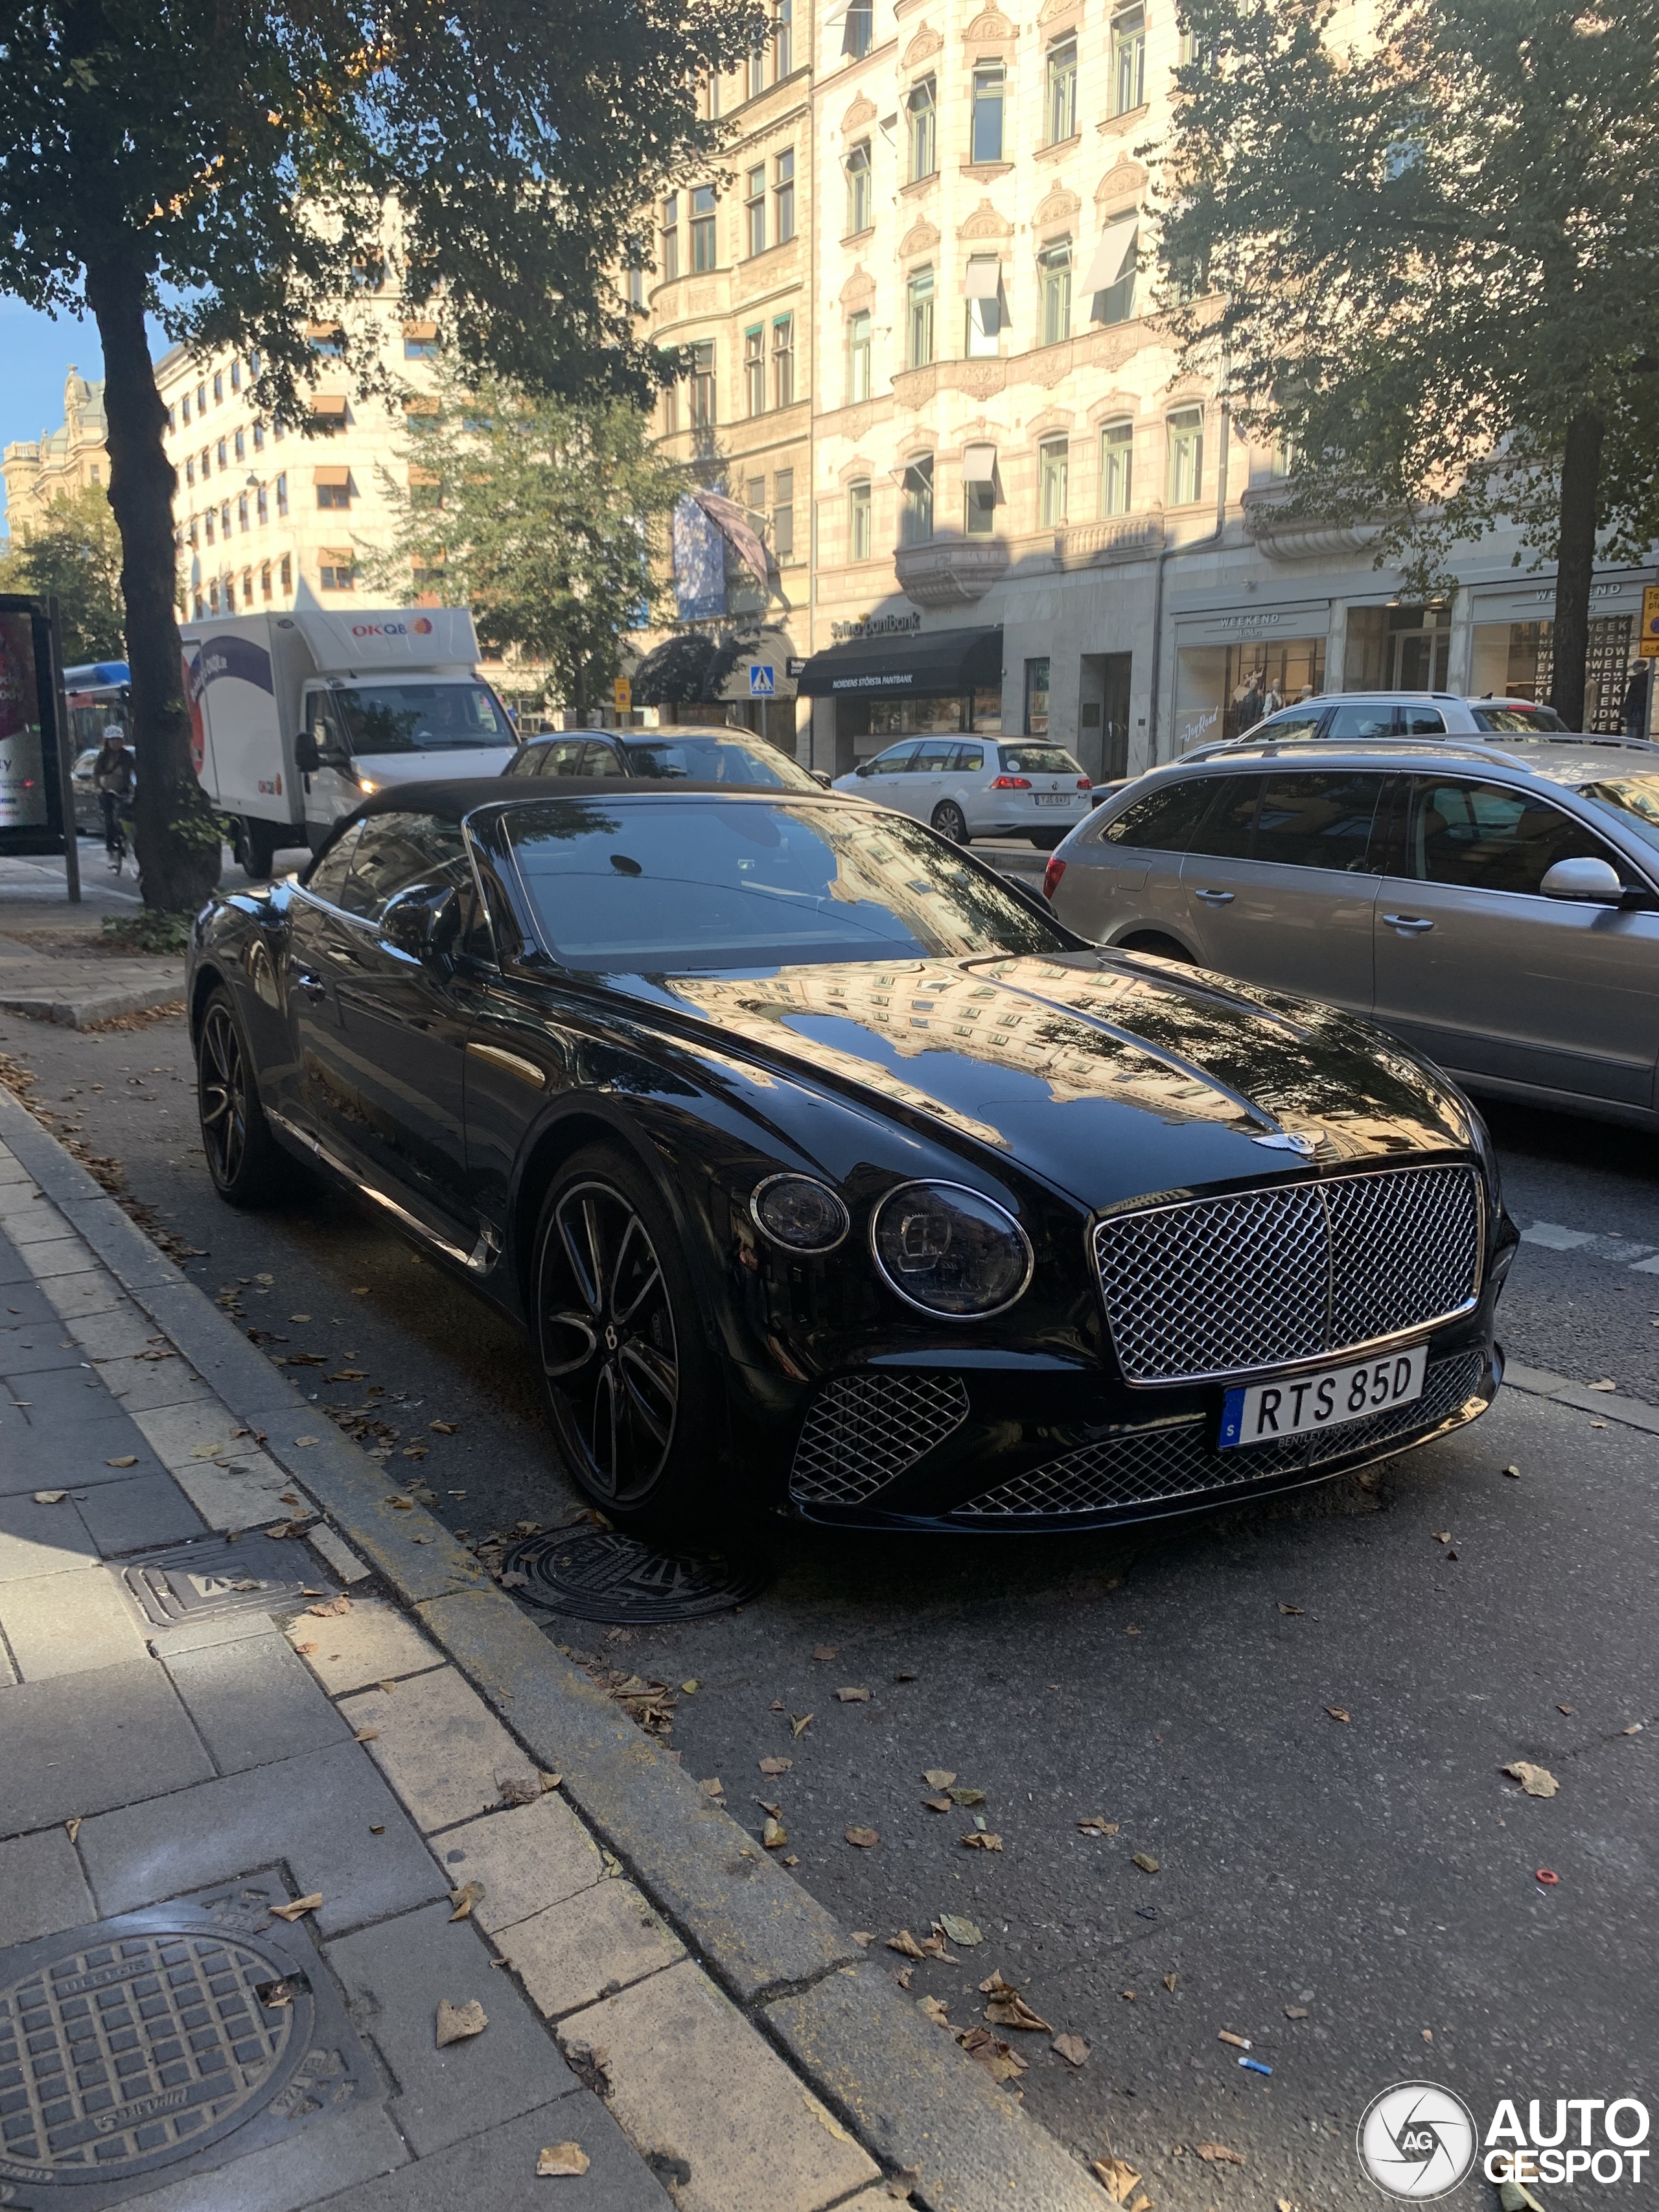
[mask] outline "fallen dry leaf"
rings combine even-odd
[[[1210,2164],[1229,2164],[1243,2166],[1246,2161],[1243,2154],[1222,2143],[1212,2142],[1197,2143],[1193,2146],[1194,2152],[1200,2159]]]
[[[1520,1470],[1517,1465],[1510,1464],[1505,1466],[1502,1471],[1505,1476],[1519,1480]]]
[[[365,1727],[355,1732],[355,1740],[362,1744],[378,1740],[380,1732],[377,1729],[371,1727]]]
[[[853,1826],[845,1831],[845,1839],[851,1844],[862,1849],[872,1848],[879,1843],[879,1832],[867,1826]]]
[[[1138,1852],[1133,1855],[1132,1863],[1146,1874],[1154,1875],[1161,1871],[1161,1862],[1154,1856],[1146,1852]]]
[[[988,1994],[985,2018],[993,2026],[1022,2031],[1054,2033],[1051,2025],[1033,2009],[1017,1989],[1003,1981],[999,1971],[979,1985],[982,1993]]]
[[[580,2177],[588,2172],[591,2161],[575,2142],[568,2142],[542,2148],[539,2151],[535,2172],[538,2177]]]
[[[1112,2202],[1120,2206],[1128,2206],[1139,2188],[1141,2176],[1125,2162],[1114,2158],[1093,2162],[1092,2172],[1102,2183]]]
[[[893,1978],[899,1987],[907,1992],[910,1989],[915,1972],[915,1965],[908,1965],[896,1972]]]
[[[964,1847],[1000,1853],[1003,1850],[1003,1842],[1000,1834],[981,1830],[977,1830],[963,1837],[961,1840]]]
[[[441,1420],[434,1420],[428,1423],[428,1427],[431,1431],[444,1435],[453,1435],[459,1432],[461,1425],[458,1423]]]
[[[682,1692],[688,1695],[696,1694],[700,1689],[702,1686],[700,1678],[690,1678],[679,1684]]]
[[[342,1616],[351,1612],[351,1600],[343,1595],[324,1602],[309,1606],[307,1610],[310,1614],[319,1617]]]
[[[1029,2070],[1028,2062],[1013,2051],[1012,2047],[982,2026],[975,2026],[957,2036],[964,2053],[988,2069],[996,2081],[1012,2081]]]
[[[1172,1972],[1163,1978],[1163,1984],[1170,1994],[1175,1993],[1178,1978],[1176,1973]]]
[[[926,1797],[921,1802],[925,1808],[939,1814],[949,1813],[952,1808],[952,1799],[948,1796],[940,1796],[936,1797]]]
[[[270,1907],[273,1916],[290,1923],[296,1922],[303,1916],[320,1907],[324,1901],[322,1893],[316,1893],[289,1903]]]
[[[871,1693],[866,1687],[849,1686],[837,1689],[836,1694],[838,1701],[844,1703],[859,1702],[869,1702]]]
[[[1588,1386],[1591,1390],[1601,1392],[1613,1392],[1617,1390],[1616,1382],[1611,1378],[1602,1378]]]
[[[951,2026],[945,2005],[937,1998],[930,1996],[916,2000],[917,2008],[938,2025],[948,2030]]]
[[[764,1824],[762,1835],[763,1846],[768,1850],[781,1849],[788,1841],[787,1833],[781,1820],[775,1817],[769,1817]]]
[[[37,1490],[33,1494],[33,1501],[45,1505],[64,1502],[68,1494],[65,1489]]]
[[[791,1759],[777,1757],[768,1757],[758,1761],[758,1770],[764,1774],[776,1777],[792,1770],[793,1762]]]
[[[436,2046],[441,2049],[456,2042],[471,2039],[483,2032],[489,2023],[481,2002],[475,1998],[458,2006],[445,1999],[440,2001],[436,2008],[434,2028]]]
[[[482,1900],[485,1893],[484,1884],[474,1880],[449,1893],[449,1900],[453,1909],[450,1916],[451,1922],[463,1921],[470,1917],[476,1905]]]
[[[791,1717],[792,1738],[798,1740],[802,1735],[815,1717],[810,1713],[805,1716]]]
[[[106,1459],[106,1466],[118,1468],[131,1467],[137,1464],[137,1458],[136,1455],[130,1454]]]
[[[1288,1603],[1283,1601],[1278,1601],[1278,1608],[1282,1616],[1300,1617],[1303,1613],[1303,1608]]]
[[[957,1779],[956,1771],[951,1770],[933,1769],[924,1771],[921,1778],[931,1789],[940,1790],[948,1789]]]
[[[982,1931],[970,1919],[950,1914],[940,1914],[938,1925],[949,1940],[964,1948],[972,1948],[984,1942]]]
[[[1546,1769],[1531,1762],[1519,1761],[1505,1766],[1502,1771],[1520,1782],[1525,1793],[1538,1798],[1553,1798],[1558,1792],[1559,1785],[1556,1778]]]
[[[815,1647],[811,1656],[815,1662],[827,1662],[834,1659],[837,1655],[837,1646],[821,1644]]]
[[[951,1802],[960,1808],[970,1808],[985,1803],[987,1800],[985,1790],[978,1788],[958,1786],[950,1789],[946,1794]]]
[[[1060,2057],[1073,2068],[1082,2068],[1090,2055],[1091,2047],[1085,2039],[1073,2033],[1066,2033],[1054,2036],[1052,2047]]]
[[[1352,1715],[1347,1710],[1333,1706],[1328,1706],[1324,1709],[1333,1719],[1342,1723],[1351,1723]]]
[[[703,1779],[699,1785],[703,1795],[713,1799],[719,1800],[725,1796],[723,1782],[717,1777]]]
[[[878,1939],[874,1931],[860,1930],[849,1931],[852,1940],[862,1948],[866,1949],[875,1943]]]
[[[397,1686],[395,1680],[388,1678],[380,1680],[376,1686],[384,1693],[390,1694],[394,1693]]]
[[[1107,1820],[1102,1816],[1087,1816],[1078,1822],[1079,1830],[1083,1833],[1108,1838],[1120,1832],[1121,1823]]]
[[[909,1929],[902,1929],[893,1937],[888,1939],[885,1946],[912,1960],[920,1960],[934,1954],[922,1947]]]
[[[1304,2020],[1310,2017],[1309,2007],[1298,2005],[1286,2005],[1284,2008],[1285,2017],[1291,2020]]]
[[[74,1816],[70,1818],[64,1823],[69,1840],[73,1844],[78,1833],[83,1816]]]

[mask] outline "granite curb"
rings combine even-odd
[[[424,1508],[393,1510],[388,1474],[330,1425],[155,1248],[16,1099],[0,1089],[0,1137],[122,1286],[286,1474],[313,1497],[332,1530],[359,1552],[542,1767],[561,1771],[564,1795],[714,1978],[854,2135],[905,2180],[930,2212],[1003,2212],[1014,2201],[1048,2212],[1097,2212],[1108,2201],[1085,2167],[939,2030],[921,2018],[827,1911],[579,1670],[562,1659],[521,1609]]]

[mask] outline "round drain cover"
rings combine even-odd
[[[313,2004],[305,1982],[247,1939],[200,1931],[145,1932],[65,1949],[0,1989],[0,2082],[9,2082],[0,2176],[48,2187],[117,2182],[169,2165],[237,2129],[283,2094],[308,2043]],[[285,2000],[272,2007],[259,1994],[276,1995],[281,1983]]]
[[[529,1538],[514,1547],[503,1561],[503,1583],[550,1607],[578,1618],[612,1623],[661,1623],[711,1614],[748,1601],[767,1585],[771,1570],[755,1562],[716,1556],[685,1557],[659,1553],[637,1540],[612,1530],[592,1529]]]

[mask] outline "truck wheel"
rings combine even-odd
[[[235,860],[251,878],[264,879],[270,875],[277,847],[275,824],[252,817],[238,817],[234,848]]]

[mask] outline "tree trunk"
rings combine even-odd
[[[216,820],[194,769],[190,712],[183,693],[180,640],[175,611],[174,475],[162,444],[167,416],[155,380],[144,325],[145,273],[131,246],[87,264],[85,289],[102,339],[110,469],[109,499],[119,532],[137,781],[135,844],[145,905],[165,913],[194,912],[219,881],[220,838]]]
[[[1553,637],[1553,671],[1550,702],[1570,731],[1583,728],[1589,605],[1598,518],[1601,467],[1605,425],[1600,416],[1585,411],[1568,423],[1562,459],[1559,498],[1558,569]]]

